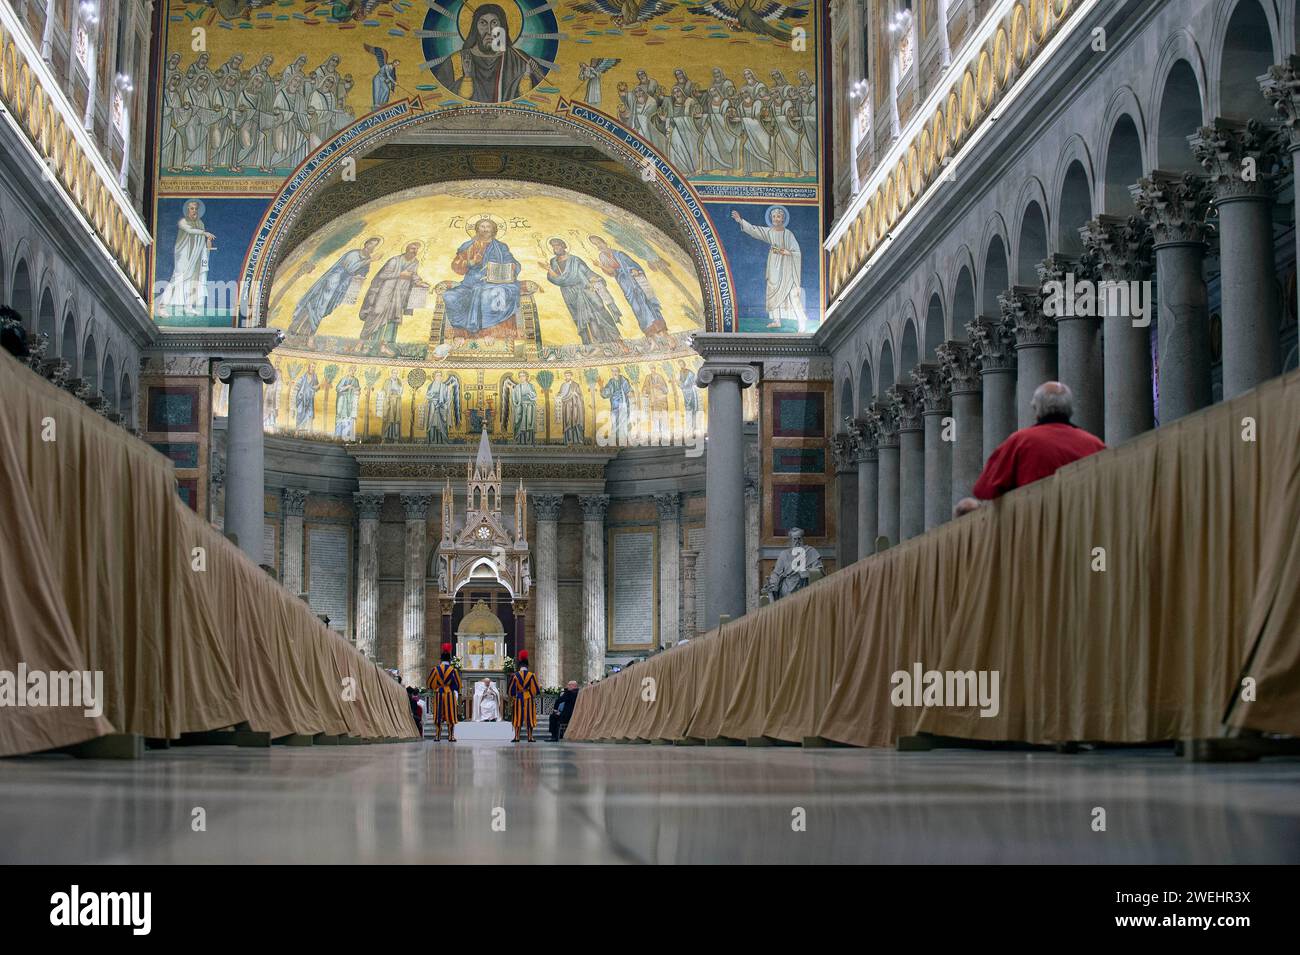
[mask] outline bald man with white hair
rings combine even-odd
[[[1038,386],[1030,400],[1036,424],[1012,433],[989,457],[973,491],[975,498],[990,500],[1017,488],[1054,474],[1060,467],[1106,448],[1100,439],[1072,424],[1073,396],[1068,386],[1056,381],[1048,381]]]

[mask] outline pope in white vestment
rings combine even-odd
[[[806,331],[807,322],[801,278],[802,259],[800,247],[794,235],[786,226],[788,217],[785,209],[777,206],[768,210],[769,227],[759,227],[746,222],[737,211],[732,211],[732,218],[746,234],[769,245],[769,253],[766,272],[765,302],[769,318],[768,328],[780,328],[785,319],[794,322],[801,333]]]
[[[499,691],[487,676],[475,684],[473,707],[473,721],[477,722],[490,721],[499,721],[501,717],[501,711]]]

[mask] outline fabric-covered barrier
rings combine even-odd
[[[0,756],[70,745],[114,731],[164,739],[248,722],[254,731],[401,738],[416,736],[403,688],[367,660],[179,499],[171,462],[6,355],[0,353],[0,478],[4,483],[0,545],[0,670],[16,674],[20,663],[31,671],[103,671],[103,717],[87,718],[80,707],[0,707]],[[191,563],[196,546],[205,550],[206,570],[195,570]],[[346,676],[356,680],[355,701],[344,700]]]
[[[794,742],[813,736],[859,746],[885,746],[916,732],[984,740],[1142,742],[1223,735],[1227,726],[1300,735],[1300,446],[1300,373],[1291,373],[1249,393],[1062,469],[1050,478],[1007,495],[985,508],[842,570],[790,597],[581,691],[566,740],[768,738]],[[979,706],[895,706],[893,674],[924,671],[998,672],[997,714],[982,717]],[[1255,683],[1255,702],[1242,702],[1239,691],[1248,676]]]

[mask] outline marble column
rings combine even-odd
[[[1038,272],[1045,294],[1044,310],[1056,320],[1058,380],[1071,389],[1074,397],[1073,424],[1099,437],[1103,436],[1105,400],[1102,319],[1099,313],[1086,309],[1079,315],[1073,305],[1075,291],[1081,282],[1097,280],[1093,261],[1090,256],[1079,262],[1055,253],[1039,264]],[[1048,292],[1055,285],[1056,293]]]
[[[679,641],[692,639],[697,635],[696,624],[697,620],[696,601],[696,566],[699,552],[688,549],[681,551],[682,610]]]
[[[536,601],[537,653],[536,667],[542,686],[562,686],[561,658],[558,623],[558,581],[557,572],[558,550],[558,519],[564,495],[534,495],[531,501],[536,520],[536,540],[532,566],[535,571],[534,593]]]
[[[369,659],[375,659],[377,654],[378,568],[378,547],[379,519],[384,499],[383,492],[358,492],[353,495],[358,523],[357,589],[356,596],[356,647]]]
[[[953,437],[951,455],[951,486],[946,519],[951,516],[952,509],[959,500],[971,494],[984,462],[983,445],[983,386],[978,357],[970,344],[960,341],[946,341],[939,345],[937,351],[943,379],[946,383],[951,397]]]
[[[879,469],[878,436],[873,417],[854,419],[854,454],[857,471],[858,494],[857,529],[857,557],[862,559],[875,553],[877,537],[879,533]]]
[[[262,416],[263,384],[275,381],[275,368],[267,361],[224,361],[217,364],[216,377],[229,386],[227,433],[224,530],[227,535],[234,535],[240,548],[257,564],[266,563],[264,551],[265,487],[263,420]]]
[[[755,611],[758,607],[760,592],[759,572],[760,566],[760,498],[758,482],[747,478],[745,485],[745,597],[746,614]]]
[[[1279,331],[1280,312],[1274,255],[1272,212],[1276,177],[1272,171],[1281,159],[1281,141],[1274,128],[1254,120],[1245,124],[1220,118],[1190,138],[1193,153],[1210,175],[1212,193],[1219,215],[1223,398],[1230,399],[1279,374],[1281,366]],[[1254,178],[1243,179],[1243,170],[1254,167]]]
[[[399,666],[405,685],[424,686],[426,654],[425,619],[426,531],[431,495],[402,493],[401,499],[405,512],[405,565],[402,641]]]
[[[1151,225],[1156,266],[1158,312],[1157,329],[1159,380],[1157,415],[1161,424],[1167,424],[1212,403],[1210,330],[1207,286],[1204,276],[1204,261],[1207,249],[1208,184],[1204,178],[1188,173],[1178,174],[1156,171],[1132,188],[1139,211]]]
[[[868,416],[872,421],[877,438],[878,460],[878,501],[877,538],[886,538],[889,546],[897,544],[900,539],[900,456],[898,410],[893,400],[887,399],[872,404],[868,411]]]
[[[840,569],[847,567],[858,559],[857,521],[858,517],[858,475],[853,435],[840,431],[833,438],[831,447],[835,469],[837,494],[837,562]]]
[[[1035,417],[1030,404],[1033,393],[1045,381],[1056,380],[1058,371],[1057,356],[1056,325],[1055,319],[1044,314],[1042,290],[1036,287],[1015,286],[999,297],[1005,322],[1010,326],[1015,337],[1017,371],[1015,399],[1016,407],[1016,427],[1021,428],[1035,424]]]
[[[293,594],[304,592],[303,581],[303,521],[307,492],[300,489],[284,488],[281,495],[282,525],[282,580],[285,586]]]
[[[697,385],[708,388],[708,430],[706,460],[706,485],[707,593],[706,626],[711,629],[717,626],[720,616],[725,615],[734,620],[744,615],[746,610],[744,433],[741,389],[757,383],[757,370],[751,365],[726,366],[706,363],[697,374]]]
[[[924,426],[924,527],[927,531],[945,522],[951,516],[952,480],[952,441],[944,439],[944,419],[951,420],[952,412],[949,384],[940,365],[931,363],[922,363],[913,370],[912,377],[920,393]]]
[[[658,518],[659,578],[659,647],[673,646],[679,638],[680,626],[679,614],[681,551],[681,526],[680,515],[681,495],[677,491],[655,494],[655,500]]]
[[[1017,428],[1018,418],[1016,404],[1017,374],[1017,357],[1014,328],[1000,316],[992,318],[982,316],[967,325],[973,352],[979,362],[982,385],[982,444],[984,460]]]
[[[899,540],[909,540],[925,531],[925,457],[923,405],[920,389],[914,385],[896,384],[891,390],[896,404],[899,426],[899,485],[900,507]]]
[[[583,608],[581,617],[584,649],[584,680],[603,679],[606,647],[605,560],[605,516],[609,500],[608,494],[580,495],[579,500],[584,515],[582,568],[583,576]]]
[[[1089,221],[1081,231],[1086,250],[1095,263],[1098,278],[1097,305],[1103,316],[1105,407],[1104,441],[1112,447],[1151,429],[1155,423],[1149,324],[1151,316],[1148,307],[1143,315],[1136,307],[1135,294],[1140,294],[1149,306],[1149,296],[1139,291],[1148,278],[1151,253],[1151,236],[1144,220],[1136,216],[1126,218],[1101,216]]]
[[[1300,56],[1291,55],[1284,63],[1271,66],[1268,73],[1261,81],[1261,91],[1282,117],[1284,132],[1283,142],[1290,155],[1293,175],[1300,166],[1296,163],[1300,155]],[[1294,200],[1293,221],[1300,225],[1300,189],[1293,188]],[[1300,228],[1295,228],[1295,235],[1297,264],[1300,264]],[[1284,320],[1294,320],[1296,316],[1287,315]]]

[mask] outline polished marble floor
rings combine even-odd
[[[1300,863],[1300,760],[1278,760],[1246,765],[1191,765],[1162,750],[1123,750],[1072,755],[946,750],[927,752],[598,745],[426,743],[256,750],[204,746],[150,752],[139,762],[81,761],[57,755],[0,760],[0,863],[504,862],[695,863],[875,862],[940,863]],[[1106,831],[1093,831],[1096,807],[1105,809]],[[195,809],[202,809],[207,831],[194,831]]]

